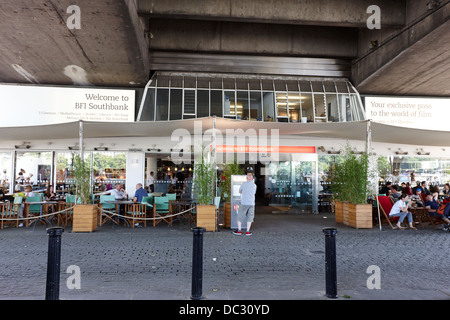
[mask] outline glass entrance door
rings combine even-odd
[[[280,156],[280,161],[269,163],[269,169],[270,175],[268,180],[270,183],[270,206],[274,206],[287,207],[291,209],[308,211],[313,212],[317,212],[317,154],[286,154]]]

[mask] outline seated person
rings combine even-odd
[[[406,216],[408,219],[409,224],[409,228],[414,229],[412,230],[417,230],[413,225],[413,220],[411,212],[410,213],[408,209],[411,204],[411,201],[407,201],[409,200],[409,196],[406,194],[402,194],[400,198],[397,202],[395,202],[389,214],[389,217],[399,217],[399,219],[397,223],[397,228],[402,230],[404,229],[401,225],[401,224]]]
[[[423,207],[423,204],[421,194],[421,188],[420,190],[419,188],[415,190],[415,195],[414,193],[411,197],[411,200],[415,202],[418,207]]]
[[[140,183],[139,182],[136,186],[136,190],[135,194],[133,198],[133,202],[136,202],[140,203],[141,202],[143,197],[147,197],[148,195],[147,191],[144,189],[142,184]]]
[[[388,195],[392,196],[396,200],[400,198],[402,193],[401,192],[397,190],[396,186],[391,186],[390,191],[389,189],[389,193]]]
[[[442,219],[447,225],[450,224],[450,220],[449,220],[448,216],[444,215],[438,213],[437,210],[439,207],[439,203],[435,200],[431,194],[429,195],[427,195],[426,200],[424,204],[430,215],[431,216],[440,216]],[[446,210],[448,215],[448,211],[450,210]]]

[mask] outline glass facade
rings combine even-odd
[[[146,88],[146,96],[138,114],[138,121],[164,121],[186,119],[214,116],[240,120],[300,123],[313,122],[335,122],[358,121],[365,119],[365,115],[360,97],[357,91],[347,79],[283,77],[255,76],[249,75],[207,74],[157,72],[153,76]]]

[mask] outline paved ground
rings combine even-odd
[[[430,226],[417,230],[390,230],[388,226],[383,226],[383,232],[377,228],[356,230],[342,225],[336,225],[332,214],[314,214],[273,213],[271,208],[259,206],[253,229],[254,234],[250,237],[233,235],[230,230],[222,229],[218,232],[208,232],[204,234],[204,247],[203,292],[204,300],[329,300],[325,295],[325,241],[322,229],[326,227],[336,227],[338,300],[450,300],[450,287],[448,277],[450,234]],[[113,300],[117,299],[190,300],[191,289],[192,233],[187,226],[160,226],[134,229],[106,225],[91,233],[72,233],[70,228],[66,229],[62,236],[60,300]],[[1,252],[0,271],[0,300],[20,299],[41,300],[45,298],[48,237],[44,226],[37,225],[36,229],[10,228],[0,231]],[[81,275],[80,289],[68,289],[66,282],[71,274],[66,273],[67,268],[72,265],[79,266]],[[380,289],[369,289],[366,282],[372,274],[367,273],[368,267],[374,265],[380,268]]]

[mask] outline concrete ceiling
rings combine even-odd
[[[140,50],[139,36],[136,32],[136,27],[125,1],[77,1],[80,9],[80,29],[68,29],[72,22],[71,18],[76,12],[68,9],[74,2],[69,0],[15,0],[15,1],[0,1],[0,82],[9,83],[25,83],[62,85],[129,86],[144,86],[148,78],[148,58],[143,55],[147,52]]]
[[[301,1],[287,0],[284,12],[278,1],[264,0],[259,6],[251,5],[252,0],[210,1],[211,7],[202,6],[202,1],[195,2],[203,10],[194,10],[191,2],[175,0],[165,1],[129,0],[101,1],[73,0],[17,0],[0,2],[0,82],[7,83],[128,87],[143,87],[148,80],[152,69],[152,40],[159,52],[164,52],[164,28],[151,29],[151,19],[157,20],[161,26],[164,19],[186,21],[195,21],[199,25],[215,25],[214,33],[202,32],[197,44],[195,34],[180,33],[180,37],[186,38],[181,42],[167,44],[166,51],[194,54],[227,54],[227,46],[223,46],[225,39],[212,43],[208,36],[224,36],[223,30],[225,26],[239,38],[239,32],[233,31],[233,24],[253,23],[248,29],[268,43],[270,33],[258,34],[258,26],[266,26],[261,30],[268,30],[267,24],[280,25],[276,30],[286,30],[286,37],[278,37],[277,48],[286,48],[286,53],[274,51],[274,56],[289,57],[319,57],[322,42],[317,42],[313,48],[306,43],[301,47],[297,41],[307,41],[316,28],[322,35],[325,28],[345,41],[346,51],[341,50],[336,59],[346,58],[353,61],[351,79],[360,93],[406,95],[450,96],[449,59],[450,46],[449,1],[443,1],[436,12],[405,26],[406,13],[403,9],[409,1],[379,1],[381,7],[388,6],[384,17],[394,32],[374,50],[366,54],[360,44],[370,36],[360,35],[368,15],[364,10],[373,1],[346,0],[347,7],[341,6],[336,10],[329,6],[330,1]],[[240,49],[232,54],[243,54],[269,56],[271,51],[255,52],[255,45],[246,52],[245,43],[251,44],[249,37],[242,36]],[[80,9],[81,29],[70,29],[68,25],[74,12],[67,9],[75,3]],[[333,58],[330,43],[334,38],[320,37],[326,49],[324,57]],[[172,42],[177,41],[177,36],[172,27],[170,31]],[[276,8],[270,20],[270,7]],[[423,0],[410,1],[422,4]],[[306,9],[300,10],[299,3]]]

